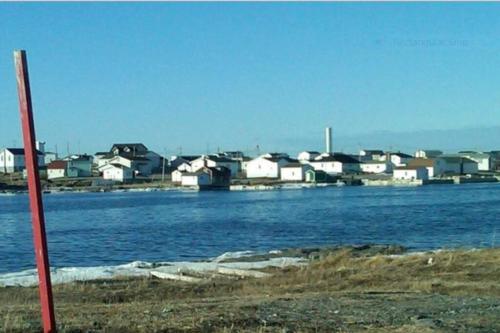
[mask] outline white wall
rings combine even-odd
[[[19,171],[22,171],[25,167],[25,162],[24,155],[13,155],[9,150],[3,149],[5,150],[0,151],[0,172],[3,173],[7,172],[8,173]],[[38,166],[45,166],[44,156],[42,155],[38,155]]]
[[[329,174],[335,174],[342,173],[343,169],[342,167],[342,163],[337,161],[323,161],[325,162],[317,161],[311,161],[309,164],[316,170],[320,170],[325,172]]]
[[[47,169],[47,175],[48,179],[60,178],[65,177],[65,169]]]
[[[387,173],[393,171],[388,168],[388,164],[386,163],[363,163],[359,165],[361,166],[360,167],[363,172],[370,173]]]
[[[182,177],[182,181],[181,181],[183,186],[187,186],[206,185],[210,185],[210,176],[205,173],[201,173],[203,174],[195,175],[183,175]]]
[[[231,176],[235,176],[238,173],[239,169],[239,164],[237,161],[231,162],[216,162],[210,159],[204,160],[202,157],[191,162],[191,168],[192,172],[196,172],[198,170],[202,169],[205,165],[205,160],[206,162],[206,166],[209,167],[224,167],[228,168],[231,172]]]
[[[105,179],[124,182],[122,181],[126,180],[129,180],[133,178],[133,170],[129,168],[122,168],[111,166],[103,171],[103,178]]]
[[[304,177],[305,171],[303,167],[291,167],[287,168],[281,168],[281,180],[288,181],[303,181]]]
[[[425,180],[428,179],[428,173],[426,167],[421,167],[423,168],[419,168],[407,170],[401,170],[395,169],[393,172],[393,178],[395,179],[408,180],[414,180],[421,179]]]
[[[279,170],[280,166],[278,162],[273,162],[261,157],[259,157],[247,163],[247,168],[246,170],[247,174],[247,178],[279,178],[280,175]]]
[[[297,159],[300,161],[307,161],[312,160],[318,156],[320,155],[318,154],[312,154],[306,151],[299,153]]]

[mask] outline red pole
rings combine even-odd
[[[43,206],[39,173],[38,166],[38,157],[35,144],[35,133],[28,70],[25,50],[14,51],[14,58],[16,70],[16,75],[24,145],[25,163],[28,176],[28,184],[33,227],[34,245],[39,281],[39,291],[43,324],[45,333],[52,333],[56,332],[52,291],[50,275],[50,269],[46,237]]]

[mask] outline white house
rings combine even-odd
[[[443,154],[443,152],[439,150],[417,150],[415,153],[415,157],[418,158],[435,158]]]
[[[103,179],[123,182],[134,179],[134,172],[132,168],[119,164],[108,164],[102,167]]]
[[[239,161],[230,159],[226,157],[213,155],[204,155],[192,161],[191,162],[191,171],[195,172],[199,170],[204,167],[224,167],[230,170],[231,176],[235,176],[238,172],[240,168],[240,164]]]
[[[173,168],[177,168],[182,164],[186,163],[190,165],[191,161],[198,159],[201,156],[197,155],[172,155],[170,159],[170,166]]]
[[[398,152],[396,153],[391,153],[387,154],[390,156],[390,161],[394,166],[399,167],[406,166],[406,165],[410,159],[414,158],[412,156],[404,153]],[[387,157],[385,154],[381,159],[385,161],[386,159],[387,161]]]
[[[202,170],[199,171],[190,173],[186,173],[182,174],[181,181],[181,185],[184,186],[198,186],[209,185],[211,184],[210,175],[206,172]]]
[[[269,157],[273,155],[265,154],[254,159],[248,162],[246,168],[247,178],[280,178],[280,171],[283,166],[292,162],[297,162],[294,160],[292,160],[287,157],[283,157],[283,155],[276,157]]]
[[[394,179],[403,180],[427,180],[428,178],[428,172],[426,167],[410,167],[406,166],[404,167],[396,167],[393,171],[393,177]]]
[[[20,148],[5,148],[0,151],[0,173],[9,173],[21,171],[25,168],[25,164],[24,149]],[[44,156],[43,153],[37,150],[38,164],[39,167],[45,166]]]
[[[182,172],[190,172],[192,171],[192,167],[190,163],[188,162],[183,162],[183,163],[177,166],[177,170],[178,170]]]
[[[104,159],[106,160],[102,159],[98,162],[101,164],[98,168],[99,171],[102,172],[104,167],[109,164],[121,165],[126,167],[132,169],[135,173],[143,175],[147,175],[151,174],[152,170],[152,165],[148,159],[144,157],[125,155],[127,156],[117,155],[110,158]]]
[[[305,175],[306,171],[314,169],[310,165],[301,163],[290,163],[280,168],[282,169],[281,170],[281,180],[286,181],[304,181],[305,179]]]
[[[360,150],[359,155],[359,160],[364,162],[365,161],[372,161],[370,160],[379,161],[383,159],[384,153],[382,150]]]
[[[320,155],[320,153],[316,151],[303,151],[298,154],[297,159],[302,163],[313,160]]]
[[[355,173],[361,171],[360,162],[352,157],[348,155],[338,153],[330,154],[326,153],[317,157],[312,161],[308,163],[316,170],[324,171],[328,174],[351,173]]]
[[[67,176],[67,162],[65,161],[60,161],[56,160],[51,162],[47,165],[47,178],[49,179],[62,178]]]
[[[174,170],[171,174],[171,181],[175,183],[181,183],[182,181],[182,176],[185,172],[180,171],[182,170],[176,169],[178,170]]]
[[[428,158],[416,158],[411,160],[410,160],[407,165],[409,167],[417,168],[418,167],[424,167],[427,169],[428,175],[429,178],[433,178],[443,173],[444,167],[443,161],[439,160],[440,159]]]
[[[360,166],[362,172],[369,173],[379,174],[382,173],[391,173],[392,171],[392,163],[390,163],[386,161],[373,160],[369,160],[361,163]]]
[[[47,178],[52,179],[68,177],[78,177],[80,170],[76,167],[72,166],[71,161],[61,160],[55,160],[47,165]]]
[[[128,143],[124,144],[114,144],[106,155],[103,156],[102,153],[98,153],[97,163],[98,169],[107,164],[117,163],[132,168],[136,172],[146,176],[159,169],[162,167],[162,160],[161,156],[154,152],[149,150],[146,146],[140,143]],[[124,162],[124,158],[130,161],[131,162]],[[116,159],[119,157],[123,158],[123,159]]]

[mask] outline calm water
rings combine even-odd
[[[488,247],[496,244],[496,233],[500,231],[500,184],[472,184],[468,185],[440,185],[411,188],[371,187],[354,187],[267,191],[261,192],[156,192],[50,194],[44,196],[49,247],[52,266],[91,266],[117,264],[138,260],[153,261],[178,260],[190,260],[215,256],[227,251],[248,250],[264,250],[305,246],[371,243],[400,244],[415,249],[428,249],[442,247]],[[27,195],[0,196],[0,272],[18,271],[34,267],[31,226]]]

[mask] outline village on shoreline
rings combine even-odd
[[[355,154],[332,152],[331,127],[325,129],[325,152],[304,151],[294,157],[282,152],[265,153],[255,157],[246,156],[242,151],[227,151],[204,155],[175,155],[168,158],[150,150],[143,143],[117,143],[112,145],[110,150],[93,154],[72,154],[62,157],[56,152],[45,151],[45,142],[37,141],[38,161],[43,188],[46,192],[79,190],[98,191],[137,189],[168,189],[172,188],[202,190],[209,189],[252,190],[325,186],[362,185],[373,185],[377,186],[398,185],[456,184],[476,182],[500,182],[500,150],[487,152],[467,151],[446,154],[439,150],[418,150],[412,154],[396,151],[364,149]],[[0,152],[0,192],[26,191],[26,177],[23,148],[2,148]]]

